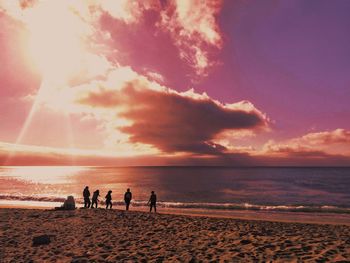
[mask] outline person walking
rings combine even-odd
[[[91,208],[94,208],[94,203],[97,209],[98,206],[98,197],[100,196],[99,194],[99,190],[97,190],[95,191],[94,192],[92,197],[92,201]]]
[[[154,208],[154,212],[156,212],[156,207],[157,197],[154,191],[151,191],[151,195],[149,200],[148,203],[149,205],[150,203],[150,212],[152,212],[152,208]]]
[[[90,208],[91,203],[90,200],[90,193],[89,188],[90,187],[86,186],[83,191],[84,203],[84,208]]]
[[[111,210],[112,208],[112,200],[111,202],[112,198],[111,195],[112,191],[110,189],[105,197],[106,201],[106,209],[108,209],[108,206]]]
[[[129,206],[132,199],[132,193],[131,193],[129,188],[128,188],[124,195],[124,200],[126,205],[126,209],[127,211],[129,210]]]

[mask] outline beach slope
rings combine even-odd
[[[343,225],[289,223],[191,216],[159,214],[151,214],[143,212],[125,212],[117,210],[108,211],[103,209],[80,209],[72,211],[63,211],[19,209],[0,209],[0,254],[1,262],[108,262],[128,261],[133,262],[168,262],[172,261],[191,262],[205,261],[238,262],[260,262],[264,261],[285,262],[343,261],[350,260],[350,227]]]

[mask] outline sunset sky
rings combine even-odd
[[[344,0],[327,1],[321,0],[267,0],[263,1],[229,0],[225,1],[177,0],[132,1],[124,0],[28,1],[0,0],[0,165],[294,165],[350,165],[350,1]]]

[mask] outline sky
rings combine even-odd
[[[347,31],[350,26],[350,2],[346,0],[325,1],[321,0],[298,1],[278,0],[255,1],[237,0],[228,1],[172,0],[121,1],[105,0],[48,1],[32,0],[0,0],[0,165],[177,165],[274,166],[350,166],[350,36]]]

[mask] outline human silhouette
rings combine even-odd
[[[155,191],[151,191],[151,195],[149,200],[148,203],[149,205],[150,203],[150,212],[152,211],[152,207],[154,208],[154,212],[156,212],[156,207],[157,197],[155,193],[153,192]]]
[[[111,195],[112,191],[110,189],[105,197],[106,201],[106,209],[108,209],[108,206],[111,210],[112,208],[112,201],[111,203],[112,198]]]
[[[131,193],[129,188],[128,188],[124,195],[124,199],[126,206],[126,210],[129,210],[129,206],[132,199],[132,193]]]
[[[95,190],[97,191],[94,191],[92,198],[92,201],[91,208],[94,208],[94,204],[95,204],[97,209],[98,204],[98,197],[100,196],[99,194],[99,190]]]
[[[84,189],[83,193],[84,201],[84,208],[89,208],[91,204],[90,199],[90,193],[89,188],[87,185]]]

